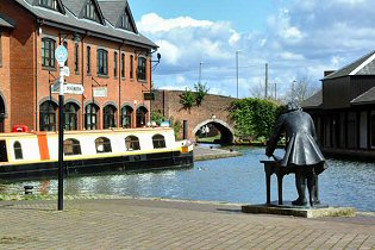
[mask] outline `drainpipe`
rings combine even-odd
[[[39,109],[38,104],[38,90],[39,92],[38,83],[38,78],[39,80],[38,74],[39,70],[38,69],[39,64],[38,63],[38,39],[41,34],[39,34],[40,30],[44,23],[44,20],[40,19],[37,19],[36,23],[35,42],[35,87],[35,110],[34,129],[35,131],[39,131],[40,128],[38,126],[38,121],[40,118],[38,113]]]
[[[84,42],[83,42],[85,38],[90,34],[86,31],[85,35],[81,38],[81,83],[83,87],[84,85],[84,65]],[[84,116],[84,94],[82,94],[81,97],[81,120],[79,128],[81,130],[83,130],[83,125],[85,121]],[[91,60],[91,57],[90,58]]]
[[[118,50],[117,65],[117,71],[116,73],[118,78],[119,88],[119,98],[118,102],[119,102],[118,118],[118,122],[117,126],[118,128],[120,127],[120,123],[121,115],[120,116],[121,108],[121,70],[120,65],[122,65],[121,62],[121,57],[122,59],[121,53],[121,49],[124,45],[125,47],[125,41],[123,40],[121,45],[120,45]]]

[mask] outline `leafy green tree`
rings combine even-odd
[[[207,94],[209,90],[209,89],[206,84],[198,83],[194,85],[195,91],[196,91],[195,96],[196,105],[199,106],[200,106],[202,102]]]
[[[256,139],[260,137],[264,137],[268,138],[272,132],[278,117],[282,111],[282,107],[278,104],[270,100],[266,100],[257,98],[249,98],[245,99],[236,100],[232,103],[231,107],[230,118],[234,121],[235,125],[236,135],[239,137],[250,137]]]
[[[195,96],[193,92],[191,90],[187,89],[180,95],[180,103],[182,104],[183,108],[189,111],[190,111],[193,106],[194,106],[196,102],[195,100]]]

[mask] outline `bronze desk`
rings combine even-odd
[[[272,174],[276,174],[277,178],[278,186],[278,203],[279,205],[283,205],[282,191],[283,183],[282,185],[284,175],[287,175],[291,173],[294,173],[294,169],[290,167],[282,167],[280,163],[281,162],[273,161],[269,161],[265,160],[263,161],[259,161],[264,164],[264,169],[266,178],[267,198],[267,205],[271,204],[271,178]]]

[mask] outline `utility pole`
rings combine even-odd
[[[263,98],[267,99],[268,95],[268,63],[266,63],[265,66],[265,97]]]
[[[201,78],[202,68],[202,64],[203,64],[205,63],[201,61],[199,67],[199,79],[198,83],[200,84],[201,82]]]
[[[274,86],[274,97],[276,101],[277,99],[277,84],[275,81]]]
[[[239,70],[238,63],[239,65],[238,60],[239,54],[241,51],[242,50],[237,50],[236,53],[236,84],[237,96],[236,96],[238,100],[239,94]]]

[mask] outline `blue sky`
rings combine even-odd
[[[239,54],[239,97],[249,97],[263,93],[265,64],[269,63],[269,81],[272,86],[271,94],[276,83],[278,96],[287,99],[293,81],[306,81],[312,89],[319,89],[324,70],[338,69],[374,50],[374,38],[375,9],[371,0],[222,0],[129,0],[132,11],[139,31],[160,46],[159,51],[162,55],[162,62],[154,70],[154,81],[157,88],[178,89],[192,88],[199,78],[200,62],[204,62],[201,67],[201,80],[210,88],[210,92],[230,96],[236,96],[236,50],[242,50]]]

